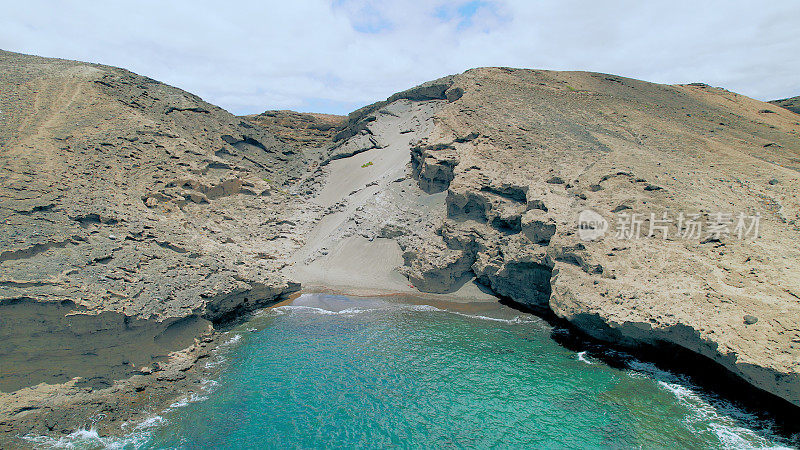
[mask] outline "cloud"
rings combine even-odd
[[[215,2],[182,0],[125,2],[113,0],[102,2],[29,0],[6,5],[0,20],[0,49],[96,62],[123,67],[188,90],[235,113],[253,113],[275,108],[344,113],[424,81],[482,65],[600,71],[665,83],[704,81],[764,100],[800,94],[796,73],[800,70],[800,26],[800,1],[749,2],[735,1],[603,2],[568,0],[470,0],[455,1],[295,0],[291,2]]]
[[[464,31],[472,28],[476,22],[483,24],[482,29],[485,32],[495,29],[502,23],[507,22],[508,18],[501,16],[498,12],[497,3],[479,0],[473,0],[464,2],[451,2],[437,7],[435,11],[435,16],[443,22],[453,22],[457,23],[456,29]]]

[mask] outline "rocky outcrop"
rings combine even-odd
[[[246,120],[269,131],[284,142],[309,148],[318,148],[327,147],[333,137],[346,122],[347,117],[334,115],[302,113],[291,111],[283,110],[279,111],[267,111],[260,114],[245,116]]]
[[[4,302],[0,307],[3,321],[14,325],[0,327],[0,354],[3,358],[3,366],[9,368],[0,379],[0,392],[11,392],[45,383],[55,385],[80,377],[77,385],[99,388],[110,387],[117,380],[148,372],[157,371],[168,362],[168,354],[192,346],[195,338],[211,330],[209,322],[197,316],[189,316],[158,321],[132,318],[123,314],[109,311],[91,314],[71,302],[39,302],[25,297],[13,302]]]
[[[442,144],[434,146],[428,146],[418,145],[411,148],[411,164],[413,177],[418,180],[420,188],[424,191],[430,194],[446,190],[449,186],[454,177],[454,169],[458,162],[457,154],[452,146],[447,144]]]
[[[464,94],[459,88],[453,88],[454,76],[448,76],[439,79],[427,82],[413,88],[394,94],[384,101],[377,102],[359,109],[349,114],[346,126],[333,137],[334,142],[338,142],[350,138],[366,128],[369,123],[375,120],[375,114],[386,106],[401,100],[407,100],[415,102],[420,102],[434,100],[441,100],[454,101]]]
[[[475,69],[452,80],[464,94],[435,113],[437,127],[420,147],[411,148],[413,174],[426,192],[447,189],[447,216],[430,244],[420,244],[404,271],[419,289],[443,292],[453,289],[469,273],[498,294],[522,304],[551,311],[596,338],[626,344],[675,345],[703,355],[756,386],[800,406],[800,288],[796,266],[784,263],[798,258],[791,243],[800,238],[799,186],[800,130],[795,115],[787,111],[764,112],[766,104],[706,85],[666,86],[590,73],[565,73],[504,69]],[[682,238],[687,226],[677,222],[680,213],[701,215],[708,227],[719,212],[727,222],[727,234]],[[601,239],[584,240],[577,231],[580,212],[591,211],[607,224]],[[759,237],[739,239],[734,225],[739,212],[749,217],[760,214]],[[639,239],[626,239],[619,221],[638,213]],[[443,159],[433,156],[444,149],[449,153]]]
[[[0,305],[24,298],[52,304],[71,302],[89,312],[111,311],[134,318],[170,320],[196,315],[215,322],[237,311],[256,308],[298,287],[277,274],[281,252],[288,253],[296,244],[282,216],[291,214],[291,200],[283,185],[303,173],[307,167],[301,148],[287,144],[266,131],[182,91],[121,69],[1,52],[0,153],[0,222],[4,223],[0,232]],[[249,212],[259,210],[259,218]]]

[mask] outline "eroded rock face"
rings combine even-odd
[[[449,186],[454,177],[454,169],[458,162],[457,154],[452,146],[447,144],[442,144],[434,146],[425,146],[420,144],[411,149],[411,164],[413,177],[418,180],[420,188],[428,194],[445,191]]]
[[[239,311],[256,308],[298,287],[277,274],[282,256],[296,246],[290,224],[282,219],[291,214],[293,204],[283,184],[305,172],[302,150],[275,138],[272,134],[182,91],[120,69],[109,67],[0,52],[0,147],[0,304],[22,298],[51,303],[74,302],[88,312],[113,311],[130,317],[163,320],[194,316],[215,322]]]
[[[78,376],[77,384],[98,389],[112,386],[114,381],[145,373],[149,374],[159,370],[169,359],[168,354],[191,346],[196,338],[211,330],[209,322],[196,316],[163,320],[134,319],[123,314],[109,311],[89,315],[71,302],[39,302],[29,299],[20,299],[16,301],[0,303],[0,352],[5,371],[0,379],[0,392],[11,392],[45,383],[55,385],[68,382]]]
[[[271,132],[283,141],[306,147],[315,148],[327,147],[333,137],[344,123],[348,117],[325,114],[312,114],[281,110],[282,111],[267,111],[261,114],[245,116],[250,122]]]
[[[458,88],[463,95],[435,112],[436,129],[412,150],[412,174],[426,192],[446,188],[447,216],[430,243],[417,244],[405,272],[420,290],[449,291],[469,272],[497,293],[522,304],[546,308],[597,338],[630,344],[667,342],[708,357],[754,385],[800,406],[800,276],[796,243],[800,240],[800,136],[796,115],[745,97],[708,85],[666,86],[599,74],[500,69],[475,69],[453,78],[451,89]],[[760,214],[760,233],[757,239],[740,239],[733,233],[720,237],[677,238],[677,223],[672,223],[667,240],[659,230],[649,238],[650,212],[660,219],[665,211],[675,218],[679,212],[698,213],[709,219],[717,212]],[[584,210],[594,211],[610,224],[604,238],[584,242],[577,233],[577,217]],[[641,239],[617,239],[615,225],[620,213],[639,213],[643,219]],[[452,172],[443,177],[440,160],[453,161]],[[758,316],[758,321],[742,319],[746,316]],[[446,148],[445,158],[434,156]]]

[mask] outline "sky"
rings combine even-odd
[[[343,114],[423,82],[476,67],[499,66],[560,70],[584,70],[610,73],[661,83],[707,82],[762,100],[800,96],[800,0],[718,1],[438,0],[375,1],[371,0],[211,1],[198,0],[90,1],[0,0],[0,49],[119,66],[189,91],[236,114],[258,113],[271,108]]]

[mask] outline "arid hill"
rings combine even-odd
[[[261,114],[245,116],[245,119],[269,131],[283,141],[302,146],[308,149],[325,147],[329,144],[336,133],[346,120],[345,116],[309,113],[300,113],[292,111],[281,110],[279,111],[267,111]]]
[[[274,240],[281,234],[281,216],[289,203],[284,184],[305,172],[301,150],[195,96],[121,69],[7,53],[0,54],[2,93],[0,97],[3,125],[0,131],[3,229],[0,234],[3,299],[27,298],[54,302],[68,300],[91,309],[112,310],[133,316],[180,317],[195,314],[214,321],[242,307],[241,299],[249,296],[252,307],[262,298],[288,290],[289,282],[274,277],[273,255],[281,250]],[[258,218],[246,213],[251,210],[260,210]]]
[[[330,173],[313,201],[329,210],[287,271],[304,285],[382,287],[387,291],[428,292],[462,296],[474,282],[497,295],[557,315],[592,336],[612,342],[677,347],[707,357],[749,383],[800,406],[800,272],[796,242],[800,241],[800,125],[797,114],[725,90],[702,84],[670,86],[596,73],[485,68],[431,82],[350,114],[348,128],[339,134],[321,171]],[[584,240],[578,232],[578,219],[583,211],[607,232],[601,239]]]
[[[40,382],[65,383],[79,375],[92,388],[110,387],[117,380],[157,369],[168,353],[189,346],[214,322],[223,321],[297,290],[299,286],[277,274],[281,261],[295,246],[286,219],[296,205],[285,184],[306,172],[303,150],[191,94],[124,70],[97,65],[0,52],[0,279],[1,391],[31,388]],[[43,408],[55,409],[33,393],[24,398],[0,398],[0,422],[14,429],[10,416],[33,426],[42,422],[25,419]],[[41,335],[52,338],[52,347]]]
[[[276,111],[240,118],[178,89],[118,68],[0,52],[0,317],[16,317],[1,324],[0,335],[16,339],[4,349],[19,374],[0,373],[0,424],[9,431],[68,430],[103,404],[109,420],[95,424],[108,432],[125,418],[109,411],[134,410],[126,395],[186,379],[212,337],[208,330],[302,288],[372,295],[386,293],[466,300],[503,298],[558,317],[591,336],[617,344],[694,352],[752,385],[800,407],[800,121],[795,113],[705,84],[669,86],[598,73],[483,68],[429,82],[352,113],[347,118]],[[50,333],[78,353],[54,352],[66,361],[63,370],[48,372],[40,363],[42,346],[27,338]],[[188,346],[189,359],[170,366],[169,352]],[[71,318],[78,315],[84,332],[72,334]],[[95,348],[67,345],[69,341],[97,343]],[[81,408],[61,413],[77,397]],[[127,347],[113,340],[122,330]]]

